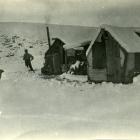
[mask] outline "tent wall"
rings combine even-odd
[[[87,59],[88,63],[87,61],[88,64],[87,68],[88,80],[93,81],[94,79],[93,65],[92,56],[92,51],[91,49],[89,53],[88,54]]]
[[[60,55],[57,53],[52,56],[53,62],[53,73],[56,74],[60,74],[62,72],[61,69],[62,66],[61,63]]]
[[[133,81],[134,72],[135,68],[135,54],[134,53],[130,53],[127,55],[127,59],[125,72],[124,79],[125,77],[124,82],[127,83],[132,83]]]
[[[135,72],[140,72],[140,53],[135,53]]]
[[[47,54],[46,59],[45,64],[42,70],[43,70],[43,73],[45,73],[49,75],[54,74],[60,74],[61,73],[61,69],[60,56],[58,53],[54,53],[56,54],[48,55]]]
[[[121,66],[120,50],[121,47],[117,41],[108,33],[108,35],[106,39],[105,40],[106,51],[107,61],[107,77],[108,81],[115,82],[113,83],[117,83],[121,82],[121,73],[122,75]]]
[[[65,56],[64,52],[64,48],[63,47],[64,43],[59,39],[55,39],[55,40],[50,49],[46,52],[45,56],[49,55],[52,54],[50,55],[57,53],[59,53],[60,57],[60,60],[61,64],[64,64],[65,60],[64,54]]]

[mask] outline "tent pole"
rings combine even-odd
[[[47,26],[46,28],[48,41],[49,49],[51,46],[50,35],[49,31],[49,27]]]

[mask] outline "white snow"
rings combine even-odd
[[[74,82],[75,81],[80,82],[84,82],[82,83],[87,82],[87,76],[83,75],[74,75],[67,73],[62,73],[64,74],[60,75],[60,78],[63,79],[68,80],[72,82],[73,81]]]
[[[129,85],[115,84],[105,82],[101,84],[87,83],[87,76],[79,76],[64,74],[57,76],[48,77],[47,79],[41,75],[40,69],[43,65],[44,58],[44,54],[47,49],[45,41],[42,46],[39,41],[35,43],[30,41],[30,45],[27,45],[29,41],[25,40],[24,43],[29,50],[30,53],[34,55],[33,67],[36,69],[36,73],[30,72],[25,68],[22,58],[24,51],[24,47],[17,47],[13,52],[15,56],[5,57],[12,50],[0,44],[0,49],[5,52],[0,53],[1,57],[0,62],[0,68],[5,70],[0,81],[0,139],[3,140],[44,140],[49,139],[60,140],[69,140],[106,139],[131,139],[140,138],[139,129],[140,131],[140,120],[139,122],[140,114],[140,76],[134,78],[134,83]],[[33,48],[28,47],[32,44]]]

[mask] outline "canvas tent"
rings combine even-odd
[[[65,64],[65,52],[63,47],[65,43],[61,40],[58,38],[53,38],[54,42],[49,49],[45,54],[45,62],[44,66],[41,70],[43,74],[49,74],[47,75],[57,74],[61,74],[62,72],[62,65]]]
[[[133,81],[133,77],[138,73],[140,72],[140,61],[139,63],[140,57],[140,38],[134,29],[128,28],[111,26],[107,25],[104,25],[99,28],[98,29],[94,36],[90,45],[86,53],[87,58],[88,62],[88,78],[89,80],[97,82],[106,81],[117,83],[123,82],[124,83],[129,83]]]
[[[68,71],[72,65],[76,65],[77,61],[79,63],[80,61],[80,65],[78,66],[77,67],[74,71],[74,74],[79,75],[86,75],[87,73],[87,63],[86,52],[91,42],[92,41],[84,41],[84,42],[76,44],[71,45],[73,44],[69,45],[71,46],[66,45],[65,52],[65,60],[67,68]]]
[[[82,61],[86,61],[86,52],[91,42],[92,41],[84,41],[84,42],[77,44],[76,44],[69,46],[65,46],[68,48],[65,48],[66,59],[66,63],[68,64],[71,63],[69,64],[73,63],[70,61],[74,61],[75,62],[77,60]]]

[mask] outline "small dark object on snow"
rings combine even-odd
[[[17,45],[22,47],[22,43],[20,43]]]
[[[7,46],[10,48],[14,46],[12,45]]]
[[[33,46],[28,47],[31,48],[33,48]]]
[[[5,56],[8,57],[14,56],[14,53],[9,53],[9,54]]]
[[[25,49],[25,53],[23,57],[23,59],[25,62],[25,66],[28,68],[29,67],[31,71],[35,71],[34,70],[32,66],[31,62],[34,58],[30,53],[29,54],[27,49]]]
[[[2,73],[5,71],[1,69],[0,69],[0,78],[1,80]]]

